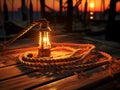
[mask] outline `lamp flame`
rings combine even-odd
[[[49,38],[49,32],[39,32],[39,41],[38,45],[39,43],[39,48],[47,49],[51,48],[51,46]]]

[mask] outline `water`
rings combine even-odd
[[[0,38],[5,37],[5,32],[3,30],[1,24],[0,26]]]

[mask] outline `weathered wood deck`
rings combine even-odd
[[[110,70],[102,70],[104,71],[98,70],[101,68],[99,67],[89,70],[85,72],[87,76],[83,78],[82,77],[78,78],[78,75],[70,72],[70,73],[57,74],[53,75],[46,75],[36,71],[32,69],[29,69],[25,67],[17,62],[17,56],[20,54],[25,52],[26,51],[31,51],[37,49],[33,39],[31,40],[19,40],[15,42],[10,46],[9,46],[7,51],[3,52],[0,52],[0,90],[22,90],[26,89],[31,90],[31,89],[36,90],[74,90],[79,89],[86,90],[84,89],[91,90],[91,89],[100,90],[102,87],[106,88],[105,85],[107,86],[106,83],[108,83],[112,80],[116,80],[118,77],[120,73],[120,67],[117,66],[113,71],[114,75],[113,77],[110,76],[109,71]],[[108,53],[114,57],[115,58],[119,58],[120,56],[120,45],[119,43],[115,43],[102,40],[95,39],[88,37],[84,37],[73,35],[63,35],[59,36],[55,36],[52,40],[54,42],[61,42],[80,43],[90,43],[95,45],[97,50],[103,51]],[[120,89],[119,85],[113,88],[115,89]],[[105,90],[111,89],[107,87]],[[112,85],[114,84],[110,84],[109,87]]]

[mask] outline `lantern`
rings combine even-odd
[[[39,25],[39,37],[38,46],[39,44],[38,51],[38,57],[49,57],[50,56],[50,52],[51,44],[49,38],[49,33],[51,30],[49,26],[48,25],[48,21],[45,19],[41,20],[41,21]]]

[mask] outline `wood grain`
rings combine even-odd
[[[31,74],[24,75],[10,79],[6,80],[0,82],[0,86],[1,90],[17,90],[15,89],[19,90],[23,90],[28,88],[35,87],[37,85],[44,85],[44,84],[49,82],[49,83],[53,81],[55,81],[66,77],[70,75],[71,75],[71,73],[69,74],[60,74],[53,76],[55,75],[51,76],[47,75],[42,75],[35,72],[33,73],[29,73]]]
[[[32,69],[29,69],[20,64],[16,65],[14,65],[3,68],[0,69],[0,81],[6,80],[10,78],[14,78],[14,77],[18,76],[29,73],[33,71]]]
[[[110,79],[108,78],[114,78],[114,76],[112,77],[110,73],[109,74],[109,70],[106,70],[95,73],[94,71],[96,70],[93,70],[93,73],[90,77],[86,78],[79,79],[75,76],[77,75],[75,75],[62,79],[49,84],[38,87],[33,89],[34,90],[77,90],[75,89],[84,90],[88,90],[96,85],[100,85],[98,84],[105,81],[104,80]],[[115,67],[119,70],[113,70],[114,75],[119,73],[120,73],[120,67]]]
[[[82,88],[86,86],[88,88],[93,85],[104,79],[106,79],[111,76],[110,75],[108,70],[104,71],[101,72],[98,68],[94,69],[91,70],[86,73],[91,76],[84,78],[78,78],[78,76],[73,74],[73,72],[61,74],[53,75],[47,75],[39,72],[33,71],[35,70],[25,68],[23,65],[17,64],[17,55],[18,55],[27,51],[32,51],[37,49],[36,47],[32,47],[34,44],[33,40],[31,44],[29,44],[30,40],[24,42],[22,39],[19,43],[17,42],[10,47],[9,50],[11,51],[5,51],[2,55],[0,51],[0,90],[22,90],[26,89],[45,90],[74,90],[80,88]],[[88,43],[96,45],[96,49],[99,50],[101,50],[111,54],[112,55],[118,57],[120,56],[120,44],[118,43],[108,42],[91,38],[87,37],[83,37],[71,35],[67,36],[68,35],[65,35],[55,38],[56,37],[52,38],[52,41],[57,42],[83,43]],[[118,71],[114,71],[115,74],[120,72],[120,70],[116,70]],[[22,43],[24,43],[20,46],[18,46]],[[5,55],[5,57],[2,56]],[[97,71],[98,71],[100,72],[96,72]],[[17,48],[16,46],[17,44]]]

